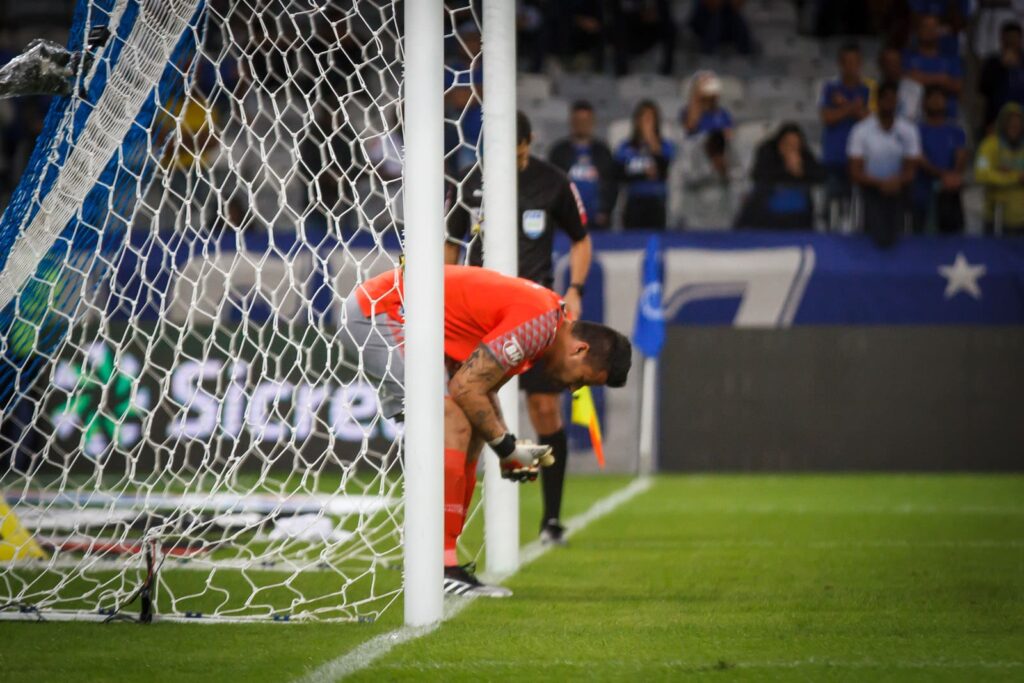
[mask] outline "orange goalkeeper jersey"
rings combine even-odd
[[[561,297],[551,290],[528,280],[504,275],[478,266],[445,266],[445,355],[456,362],[463,363],[480,344],[484,344],[507,372],[518,374],[530,368],[534,362],[554,341],[557,330],[567,318]],[[401,270],[392,270],[372,278],[356,288],[356,295],[364,315],[370,317],[383,314],[404,323],[403,285]]]

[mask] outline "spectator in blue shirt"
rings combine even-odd
[[[631,137],[622,143],[616,151],[615,158],[619,171],[619,178],[625,183],[626,193],[623,221],[625,228],[666,229],[667,181],[670,164],[675,154],[675,145],[662,137],[660,129],[660,113],[656,104],[649,100],[644,100],[636,105],[633,116],[633,125]]]
[[[680,114],[681,123],[686,135],[708,134],[721,131],[727,140],[732,137],[733,122],[731,114],[718,103],[722,85],[720,80],[711,70],[696,73],[691,83],[689,94],[689,101]]]
[[[944,89],[948,98],[948,114],[950,118],[956,118],[958,110],[958,101],[963,85],[963,68],[962,61],[958,54],[948,54],[943,52],[940,45],[941,29],[939,20],[935,15],[927,14],[920,17],[916,40],[916,45],[904,53],[904,67],[908,76],[925,87],[936,85]]]
[[[931,214],[934,214],[936,227],[940,233],[957,233],[963,230],[963,212],[960,194],[964,184],[963,174],[967,166],[968,158],[965,133],[962,127],[948,119],[946,93],[940,86],[930,86],[926,91],[924,103],[924,119],[918,124],[922,152],[913,189],[912,201],[915,232],[924,232]]]
[[[847,144],[850,133],[855,124],[866,117],[869,113],[870,87],[861,75],[862,57],[859,46],[854,42],[841,46],[838,57],[839,77],[826,83],[822,90],[819,106],[823,124],[822,163],[826,176],[826,193],[828,202],[839,201],[848,203],[850,192],[847,157]]]
[[[606,144],[594,136],[595,118],[592,104],[584,99],[573,103],[570,112],[570,135],[554,145],[549,156],[551,163],[565,171],[576,187],[591,225],[598,228],[609,228],[609,219],[617,194],[615,160]]]
[[[969,14],[969,0],[909,0],[909,5],[912,15],[912,19],[915,25],[919,24],[922,17],[927,16],[935,17],[950,27],[952,36],[966,27]]]

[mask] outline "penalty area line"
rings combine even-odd
[[[421,627],[402,627],[375,637],[344,654],[327,662],[297,679],[295,683],[325,683],[339,680],[366,668],[398,646],[432,633],[444,622],[454,618],[477,598],[455,598],[447,597],[443,617],[439,623]],[[571,537],[596,520],[608,514],[650,488],[654,480],[648,477],[642,477],[634,480],[628,485],[597,501],[583,513],[565,521],[565,537]],[[520,569],[543,556],[552,546],[534,541],[520,548]],[[484,575],[487,580],[500,581],[511,577],[515,572]]]

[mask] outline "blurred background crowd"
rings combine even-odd
[[[766,229],[866,232],[883,247],[904,233],[1024,234],[1024,54],[1022,50],[1023,0],[563,0],[518,1],[519,107],[532,118],[535,153],[563,168],[576,183],[594,229]],[[484,90],[478,2],[465,1],[448,16],[446,87],[448,177],[456,181],[472,169],[478,158]],[[27,161],[48,104],[44,97],[0,102],[0,198],[5,202]],[[50,37],[63,42],[73,0],[0,2],[0,62],[10,59],[33,37]],[[401,126],[396,114],[365,145],[366,158],[303,159],[312,183],[325,179],[317,165],[369,163],[375,170],[379,201],[395,199],[400,175]],[[182,110],[182,132],[195,138],[171,163],[184,168],[201,161],[217,117],[217,102]],[[230,58],[198,70],[197,87],[214,80],[227,85],[257,68],[262,82],[291,79],[288,58],[239,65]],[[343,127],[328,98],[318,114],[325,130]],[[359,58],[344,58],[346,37],[334,36],[342,74],[353,68]],[[245,208],[227,204],[231,222],[244,223]]]

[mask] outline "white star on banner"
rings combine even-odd
[[[944,295],[946,299],[951,299],[958,293],[962,291],[966,293],[976,300],[981,300],[982,294],[978,280],[986,274],[987,267],[983,264],[971,265],[962,252],[958,252],[952,265],[943,265],[938,267],[938,271],[947,281]]]

